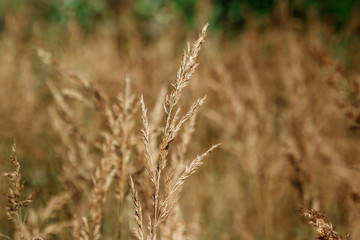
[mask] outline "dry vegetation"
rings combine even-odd
[[[25,17],[8,13],[0,47],[0,131],[2,140],[0,147],[2,162],[0,169],[6,176],[11,181],[0,181],[0,191],[4,197],[0,202],[3,213],[0,217],[0,239],[133,239],[144,240],[167,239],[236,239],[253,240],[322,239],[326,240],[347,239],[348,235],[342,237],[319,211],[326,213],[341,233],[350,233],[349,239],[360,239],[360,131],[360,92],[359,55],[351,55],[360,45],[351,45],[345,61],[330,54],[335,44],[334,32],[311,16],[307,24],[301,24],[288,17],[285,10],[279,7],[279,19],[264,29],[259,29],[254,21],[249,21],[243,32],[230,40],[213,35],[208,36],[201,52],[207,29],[205,25],[194,43],[186,46],[177,71],[184,39],[193,39],[195,34],[186,37],[179,26],[166,29],[153,40],[143,41],[132,25],[122,26],[125,33],[96,30],[89,36],[83,36],[76,23],[69,24],[67,31],[68,38],[52,46],[39,37],[34,29],[34,37],[25,41]],[[18,146],[13,145],[10,161],[6,161],[15,135]],[[301,216],[314,228],[314,234]]]

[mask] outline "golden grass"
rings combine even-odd
[[[184,38],[182,29],[167,29],[152,42],[144,42],[131,30],[124,29],[128,40],[119,41],[116,33],[98,31],[87,37],[83,36],[75,25],[70,25],[68,31],[71,36],[56,48],[47,47],[42,40],[35,38],[30,42],[23,43],[21,25],[9,20],[0,49],[0,93],[1,105],[0,132],[4,140],[0,145],[2,157],[8,154],[11,141],[16,136],[21,156],[17,159],[14,146],[11,162],[0,164],[1,169],[11,181],[0,181],[0,191],[4,197],[0,205],[5,210],[0,219],[1,238],[20,239],[234,239],[256,240],[307,239],[347,239],[338,234],[319,211],[326,213],[341,233],[349,232],[352,240],[360,237],[359,132],[359,59],[352,56],[349,65],[331,54],[337,40],[330,37],[336,34],[312,17],[304,27],[284,13],[279,21],[260,30],[250,21],[243,32],[232,39],[220,38],[210,34],[199,55],[207,30],[207,24],[192,45],[187,45],[178,69],[178,59]],[[298,214],[300,208],[313,210],[301,210],[304,217],[314,228],[316,237]],[[168,80],[176,78],[171,88]],[[21,29],[14,33],[13,26]],[[221,146],[211,144],[222,142]]]
[[[319,212],[315,210],[304,209],[300,209],[300,213],[307,219],[308,223],[312,225],[313,228],[317,235],[317,239],[328,240],[345,240],[349,238],[349,234],[348,234],[344,237],[340,235],[335,231],[335,227],[330,224],[332,223],[327,223],[327,217]]]

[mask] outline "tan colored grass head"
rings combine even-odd
[[[158,156],[154,157],[151,151],[150,136],[149,137],[150,129],[146,107],[142,96],[140,100],[142,113],[143,126],[142,133],[145,150],[144,156],[146,169],[154,188],[153,203],[153,211],[149,219],[149,230],[147,235],[143,226],[142,208],[136,191],[133,179],[130,176],[130,183],[133,194],[135,209],[135,216],[138,227],[134,234],[138,240],[151,239],[157,239],[157,231],[161,223],[165,223],[171,213],[177,204],[178,195],[186,179],[196,172],[199,167],[204,163],[204,158],[220,144],[214,145],[204,153],[194,158],[185,168],[180,175],[176,176],[175,171],[179,166],[174,165],[170,171],[166,172],[166,168],[168,164],[168,157],[170,145],[178,135],[184,124],[190,120],[197,110],[205,101],[206,97],[202,97],[195,101],[187,112],[181,118],[180,114],[181,110],[179,106],[182,91],[189,83],[198,65],[196,61],[203,42],[206,36],[208,24],[203,27],[198,39],[192,45],[188,44],[184,52],[182,59],[172,91],[166,96],[164,108],[165,114],[165,123],[162,129],[162,136],[160,141],[159,152]],[[165,180],[163,174],[167,174]]]
[[[316,238],[320,240],[346,240],[349,238],[349,234],[345,235],[345,237],[342,236],[335,231],[335,227],[330,223],[327,222],[327,216],[323,214],[318,211],[314,210],[306,209],[301,209],[299,210],[302,216],[304,216],[307,221],[313,228],[317,236]]]

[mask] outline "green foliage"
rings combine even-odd
[[[172,1],[176,8],[178,12],[182,14],[186,19],[188,24],[191,25],[193,25],[195,21],[195,9],[196,11],[197,0],[172,0]]]
[[[337,30],[340,30],[346,23],[351,16],[352,10],[356,3],[356,0],[340,0],[342,1],[334,0],[289,0],[290,5],[293,10],[296,11],[302,15],[305,15],[308,10],[312,9],[316,9],[321,18],[322,18],[333,24]]]
[[[63,0],[65,1],[57,0],[52,0],[47,2],[47,6],[45,6],[43,13],[43,17],[49,22],[62,25],[68,22],[71,17],[75,17],[82,27],[86,30],[90,28],[96,20],[100,17],[103,10],[104,6],[102,6],[100,1],[92,0]]]
[[[139,18],[147,19],[150,18],[160,10],[163,5],[164,0],[136,0],[134,4],[134,10],[136,14]]]
[[[96,0],[40,0],[36,1],[24,0],[14,0],[12,1],[0,1],[0,21],[0,22],[5,20],[1,19],[5,16],[5,12],[10,11],[31,14],[32,18],[29,21],[40,21],[45,22],[50,25],[54,25],[65,26],[71,18],[75,18],[80,24],[83,29],[86,30],[90,29],[95,21],[100,18],[104,11],[105,7],[102,1]]]
[[[84,30],[89,30],[100,19],[108,17],[107,13],[112,12],[115,5],[119,10],[123,7],[130,8],[139,21],[146,21],[154,19],[160,19],[163,14],[179,17],[190,26],[194,25],[196,17],[196,10],[200,1],[196,0],[135,0],[125,4],[121,1],[115,2],[112,0],[103,1],[99,0],[39,0],[35,1],[25,0],[14,0],[10,1],[0,1],[0,31],[4,25],[4,16],[7,11],[31,12],[31,15],[36,17],[30,21],[42,21],[52,25],[65,26],[71,18],[75,18]],[[241,29],[245,23],[246,17],[250,13],[261,19],[274,14],[274,9],[276,2],[273,0],[213,0],[209,2],[210,6],[210,20],[212,28],[224,32],[232,32]],[[301,18],[306,18],[307,12],[315,9],[318,13],[320,17],[328,23],[333,25],[335,29],[340,30],[345,26],[351,16],[356,0],[287,0],[289,4],[290,12],[294,17]],[[119,15],[122,11],[114,11]]]
[[[213,28],[220,29],[226,32],[235,32],[243,27],[245,23],[246,17],[250,12],[260,19],[268,15],[273,11],[273,0],[241,0],[243,1],[235,0],[213,0],[212,3],[211,21]]]
[[[185,19],[188,25],[193,25],[195,21],[196,8],[197,4],[197,0],[136,0],[134,4],[134,11],[139,18],[145,20],[153,19],[157,15],[162,14],[161,10],[166,8],[166,9],[170,10],[172,14],[176,14]]]
[[[211,21],[211,26],[218,27],[219,25],[226,29],[227,30],[226,28],[238,28],[242,27],[245,22],[242,12],[243,5],[236,1],[213,0],[212,16]]]

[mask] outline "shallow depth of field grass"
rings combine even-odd
[[[15,1],[11,4],[0,4],[0,117],[0,172],[4,173],[0,185],[0,239],[150,239],[240,239],[249,240],[360,239],[360,221],[360,24],[356,2],[348,1],[342,5],[317,3],[308,9],[296,2],[275,1],[268,5],[237,5],[236,0],[221,8],[223,1],[206,2],[188,1],[187,6],[173,0],[150,7],[143,1],[110,5],[110,1],[65,1],[64,5],[40,1],[30,6],[21,1]]]

